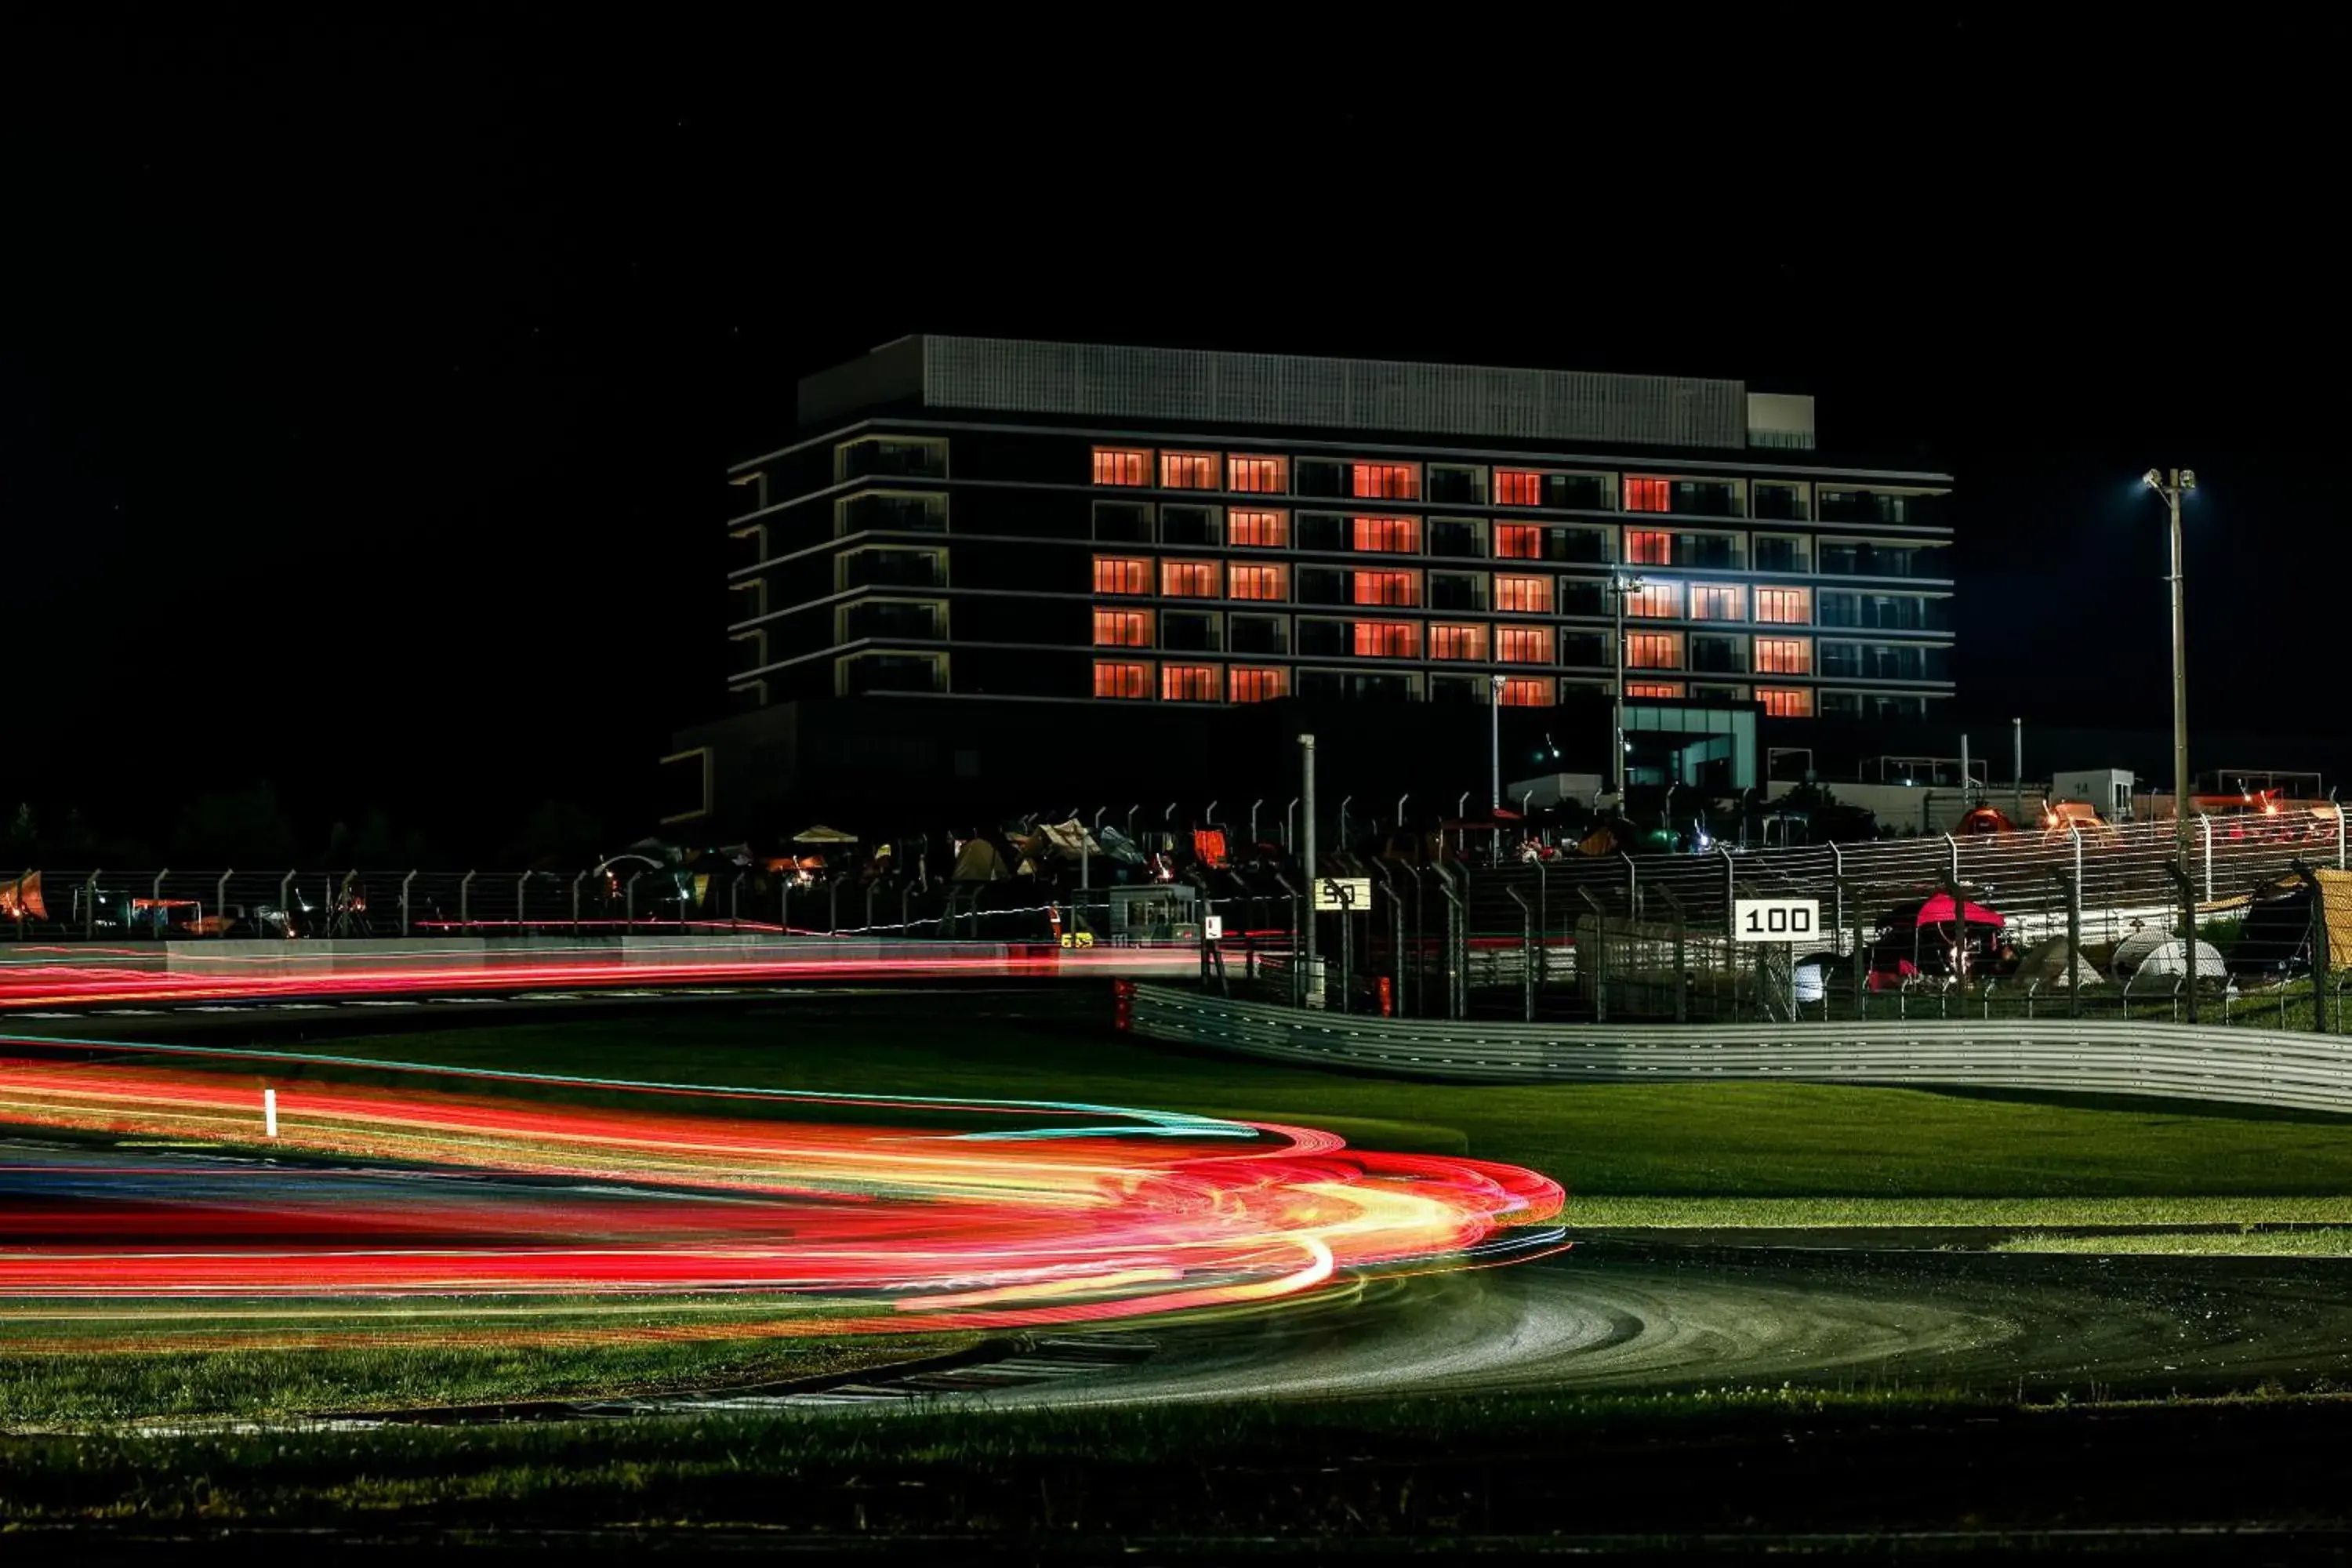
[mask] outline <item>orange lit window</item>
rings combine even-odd
[[[1254,493],[1282,493],[1287,489],[1287,458],[1283,457],[1255,457],[1234,455],[1227,458],[1228,488],[1235,491]]]
[[[1540,474],[1535,472],[1497,469],[1494,475],[1494,503],[1497,505],[1535,506],[1541,504],[1542,481]]]
[[[1765,624],[1807,625],[1811,623],[1811,590],[1806,588],[1760,588],[1756,589],[1756,620]]]
[[[1181,597],[1217,597],[1221,591],[1219,563],[1213,562],[1181,561],[1162,561],[1161,565],[1161,593],[1163,596]]]
[[[1393,517],[1356,517],[1351,520],[1353,547],[1356,551],[1413,553],[1418,552],[1419,523],[1418,519]]]
[[[1672,564],[1673,535],[1669,532],[1629,530],[1626,538],[1626,562],[1638,564]]]
[[[1287,671],[1282,668],[1235,667],[1229,671],[1230,700],[1236,703],[1273,700],[1287,696]]]
[[[1281,601],[1287,598],[1287,566],[1283,564],[1260,564],[1235,563],[1226,568],[1229,597],[1239,600]]]
[[[1496,655],[1497,661],[1550,663],[1553,658],[1553,630],[1548,626],[1506,626],[1496,628]]]
[[[1505,706],[1526,706],[1532,707],[1553,706],[1556,702],[1557,681],[1549,677],[1509,677],[1502,682],[1498,696],[1500,703]]]
[[[1410,622],[1360,621],[1353,624],[1354,652],[1359,656],[1373,657],[1415,658],[1418,653],[1418,624]]]
[[[1670,510],[1670,483],[1664,479],[1628,477],[1624,481],[1624,510],[1628,511],[1664,512]]]
[[[1626,663],[1629,668],[1679,668],[1683,667],[1683,638],[1678,633],[1633,633],[1627,636]]]
[[[1107,595],[1149,595],[1151,591],[1151,563],[1148,559],[1103,556],[1097,555],[1093,560],[1094,592]]]
[[[1482,625],[1433,624],[1429,629],[1429,650],[1431,658],[1438,659],[1459,659],[1483,662],[1486,658],[1487,628]]]
[[[1356,463],[1351,466],[1351,495],[1362,498],[1415,500],[1420,496],[1420,469],[1417,464],[1395,464]]]
[[[1755,642],[1755,670],[1761,674],[1811,674],[1811,640],[1808,638],[1769,637],[1759,637]]]
[[[1494,528],[1495,553],[1497,557],[1515,559],[1540,559],[1542,554],[1542,530],[1538,526],[1496,523]]]
[[[1217,666],[1164,664],[1161,668],[1161,697],[1165,701],[1221,701],[1223,695],[1220,669]]]
[[[1357,605],[1397,606],[1414,606],[1420,603],[1420,573],[1406,571],[1379,571],[1352,573],[1351,599]]]
[[[1236,510],[1228,512],[1227,539],[1231,545],[1269,548],[1285,547],[1287,542],[1287,513],[1280,510]]]
[[[1679,682],[1628,682],[1626,688],[1627,698],[1681,699],[1685,695],[1685,686]]]
[[[1093,641],[1096,646],[1145,647],[1151,646],[1151,616],[1150,612],[1097,609],[1093,612],[1094,634]]]
[[[1222,459],[1217,453],[1163,452],[1160,456],[1160,483],[1162,488],[1214,489],[1221,488]]]
[[[1805,689],[1776,689],[1759,687],[1755,692],[1755,699],[1762,704],[1768,716],[1779,718],[1803,718],[1812,716],[1812,692]]]
[[[1097,485],[1124,486],[1142,486],[1148,484],[1152,455],[1148,449],[1097,447],[1093,449],[1093,482]]]
[[[1681,612],[1681,584],[1675,583],[1650,583],[1625,595],[1625,614],[1631,618],[1679,618]]]
[[[1494,605],[1496,610],[1528,613],[1550,613],[1553,607],[1553,582],[1549,576],[1524,576],[1497,574],[1494,581]]]
[[[1738,586],[1695,584],[1690,589],[1690,618],[1694,620],[1744,620],[1744,589]]]
[[[1094,665],[1094,695],[1098,698],[1145,699],[1150,695],[1150,667],[1146,664],[1097,660]]]

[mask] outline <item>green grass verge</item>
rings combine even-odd
[[[1564,1218],[1577,1229],[1756,1230],[1845,1228],[2076,1227],[2195,1226],[2352,1226],[2352,1197],[2164,1197],[1996,1198],[1911,1197],[1907,1198],[1801,1197],[1794,1198],[1570,1196]]]
[[[943,1411],[830,1418],[715,1416],[689,1421],[148,1438],[121,1435],[0,1440],[0,1527],[123,1521],[144,1528],[346,1524],[688,1531],[716,1526],[788,1527],[799,1542],[977,1533],[1030,1542],[1141,1537],[1297,1542],[1577,1532],[1868,1529],[1900,1521],[1937,1528],[2165,1518],[2266,1517],[2273,1503],[2305,1520],[2326,1508],[2345,1415],[2336,1400],[2299,1397],[2088,1404],[2024,1410],[1935,1389],[1817,1391],[1734,1386],[1691,1394],[1600,1396],[1510,1394],[1297,1405],[1258,1405],[979,1414]],[[2217,1453],[2248,1467],[2219,1495],[2210,1484]]]
[[[1453,1444],[1525,1448],[1620,1428],[1721,1431],[1801,1416],[1854,1422],[1990,1408],[1987,1400],[1937,1389],[1804,1391],[1735,1385],[1695,1394],[1588,1396],[1513,1395],[1297,1405],[1191,1406],[995,1413],[909,1412],[876,1417],[740,1416],[458,1428],[419,1426],[352,1431],[152,1437],[122,1433],[0,1437],[0,1523],[106,1516],[131,1499],[142,1521],[288,1520],[330,1515],[493,1510],[502,1519],[552,1518],[572,1522],[689,1517],[757,1519],[785,1510],[825,1516],[824,1499],[878,1477],[885,1491],[951,1486],[970,1494],[953,1511],[967,1518],[994,1492],[1009,1491],[1016,1510],[1036,1496],[1037,1474],[1092,1473],[1098,1479],[1199,1467],[1296,1466],[1306,1454],[1392,1461]]]
[[[1052,999],[990,995],[845,1012],[816,998],[752,1014],[704,1012],[496,1028],[464,1028],[331,1041],[337,1054],[590,1076],[857,1092],[1082,1101],[1318,1125],[1374,1147],[1468,1154],[1528,1165],[1559,1178],[1579,1197],[1949,1199],[2335,1198],[2352,1193],[2352,1131],[2343,1119],[1959,1095],[1894,1089],[1784,1084],[1449,1085],[1392,1081],[1234,1058],[1188,1055],[1116,1037]],[[2058,1206],[2042,1224],[2114,1223]]]
[[[2076,1253],[2108,1255],[2201,1255],[2352,1258],[2352,1229],[2335,1227],[2189,1232],[2152,1232],[2093,1237],[2042,1233],[2004,1238],[1994,1249],[2006,1252]]]
[[[866,1340],[851,1343],[782,1340],[659,1341],[583,1347],[538,1345],[522,1336],[512,1343],[487,1346],[416,1343],[300,1349],[254,1348],[104,1354],[0,1352],[0,1427],[76,1426],[173,1420],[259,1419],[449,1405],[612,1397],[692,1389],[740,1387],[819,1376],[939,1352],[951,1343],[944,1335],[923,1342]]]

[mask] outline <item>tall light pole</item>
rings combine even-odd
[[[1626,739],[1624,725],[1626,646],[1624,603],[1628,595],[1641,593],[1647,585],[1642,577],[1612,574],[1611,585],[1614,619],[1615,668],[1612,735],[1609,777],[1614,780],[1619,811],[1624,810]]]
[[[2196,474],[2190,469],[2158,470],[2152,468],[2143,476],[2143,482],[2165,500],[2169,521],[2170,599],[2172,633],[2174,773],[2177,854],[2182,882],[2183,923],[2189,1021],[2196,1020],[2196,919],[2191,866],[2190,781],[2188,762],[2183,539],[2181,521],[2181,499],[2197,489]]]
[[[1492,820],[1496,824],[1496,833],[1499,835],[1500,812],[1503,805],[1503,790],[1501,763],[1500,713],[1506,677],[1499,673],[1490,675],[1490,773]]]

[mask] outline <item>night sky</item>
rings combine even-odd
[[[2292,36],[2091,47],[1943,22],[1860,37],[1784,30],[1721,41],[1642,81],[1528,46],[1526,92],[1480,88],[1495,41],[1390,62],[1463,70],[1446,91],[1374,90],[1363,61],[1306,54],[1234,82],[1077,83],[949,46],[892,75],[870,38],[579,39],[562,14],[515,15],[508,35],[55,33],[14,37],[5,323],[0,327],[1,799],[88,815],[158,845],[186,794],[272,780],[310,830],[370,809],[491,854],[538,802],[576,799],[624,837],[643,830],[667,734],[720,703],[724,465],[790,438],[795,378],[908,331],[929,330],[1727,376],[1817,395],[1826,450],[1952,468],[1962,480],[1960,693],[1969,724],[2165,726],[2168,712],[2163,506],[2136,483],[2149,464],[2200,470],[2189,531],[2192,699],[2199,728],[2267,732],[2259,763],[2297,766],[2340,721],[2314,684],[2340,664],[2342,310],[2332,129],[2298,78],[2328,51]]]

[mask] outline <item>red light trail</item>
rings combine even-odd
[[[1357,1152],[1315,1130],[1075,1104],[846,1096],[447,1071],[280,1054],[0,1039],[0,1128],[50,1130],[50,1142],[0,1147],[0,1295],[16,1342],[47,1322],[125,1346],[269,1317],[293,1303],[333,1306],[361,1325],[419,1300],[521,1309],[501,1337],[532,1338],[528,1301],[694,1303],[724,1311],[727,1333],[904,1332],[1065,1324],[1298,1298],[1374,1273],[1455,1266],[1555,1249],[1561,1189],[1535,1173],[1469,1159]],[[277,1089],[278,1139],[263,1134],[263,1083]],[[127,1138],[179,1143],[142,1156],[106,1144]],[[629,1337],[626,1321],[552,1337]]]
[[[822,941],[763,950],[742,943],[688,942],[657,948],[615,948],[584,953],[575,945],[504,949],[465,961],[446,946],[371,944],[364,953],[310,952],[297,942],[266,954],[175,954],[166,957],[135,948],[33,948],[0,961],[0,1013],[67,1005],[171,1005],[317,997],[374,998],[473,992],[656,985],[896,979],[1189,974],[1199,968],[1198,949],[1190,946],[1070,949],[1025,944],[970,944],[982,951],[956,952],[952,943],[910,944],[902,953],[828,953]]]

